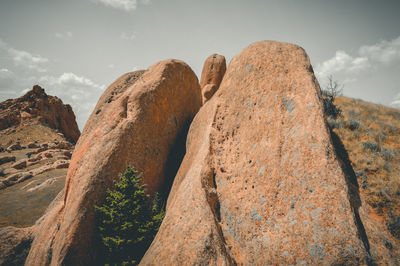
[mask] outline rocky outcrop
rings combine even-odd
[[[11,99],[0,103],[0,130],[3,130],[13,126],[21,125],[35,121],[51,127],[60,131],[64,134],[66,138],[73,142],[78,140],[80,133],[75,118],[75,116],[70,105],[65,105],[58,97],[47,95],[41,87],[37,85],[35,85],[32,90],[28,92],[22,97],[15,99]]]
[[[216,54],[213,54],[207,58],[204,64],[201,77],[200,85],[202,89],[203,100],[203,104],[210,99],[219,87],[222,81],[224,75],[226,71],[226,61],[224,56]]]
[[[94,226],[94,205],[101,203],[104,197],[106,189],[110,187],[119,173],[124,171],[127,165],[133,166],[142,173],[149,192],[153,193],[159,189],[163,182],[165,168],[170,150],[179,134],[192,119],[201,105],[201,92],[197,78],[189,66],[179,60],[167,60],[155,64],[143,73],[128,73],[115,82],[106,90],[89,119],[78,142],[72,157],[67,176],[64,201],[54,205],[51,211],[44,217],[27,259],[26,265],[64,264],[69,265],[88,265],[92,259],[93,254],[92,241]],[[51,251],[52,257],[48,256]]]
[[[360,212],[361,202],[356,181],[342,159],[336,154],[324,116],[320,89],[308,57],[302,48],[291,44],[265,41],[250,45],[240,54],[233,58],[217,93],[197,114],[190,127],[187,143],[187,152],[176,177],[168,199],[166,216],[155,239],[142,260],[140,265],[268,265],[272,264],[347,265],[368,264],[377,261],[384,264],[396,264],[399,249],[388,235],[376,237],[379,233],[370,220],[365,223]],[[380,239],[372,244],[371,239]]]

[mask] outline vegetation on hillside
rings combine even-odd
[[[367,203],[373,207],[376,213],[386,224],[391,233],[395,236],[400,239],[400,130],[400,110],[395,109],[382,106],[340,96],[335,96],[335,104],[341,111],[341,115],[335,118],[331,116],[327,116],[329,125],[342,141],[349,155],[350,160],[357,177],[361,193],[364,197]]]
[[[164,207],[157,195],[151,202],[150,197],[145,190],[145,184],[142,184],[142,176],[134,169],[128,166],[124,174],[119,175],[120,181],[114,183],[114,190],[108,190],[105,202],[102,206],[95,206],[98,218],[98,229],[99,229],[104,251],[104,263],[111,265],[134,265],[138,264],[154,238],[164,217],[165,213]]]

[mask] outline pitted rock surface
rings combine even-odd
[[[142,260],[140,265],[241,265],[300,264],[308,265],[357,264],[366,264],[381,256],[383,263],[396,264],[390,251],[380,242],[372,243],[369,239],[378,233],[370,220],[364,225],[359,213],[360,201],[356,185],[350,179],[349,174],[335,151],[324,116],[320,89],[308,57],[303,49],[295,45],[269,41],[263,41],[251,45],[232,59],[219,90],[209,102],[203,106],[191,124],[187,142],[187,152],[176,177],[168,200],[166,216],[154,241]]]
[[[65,195],[64,201],[54,205],[51,211],[44,217],[27,259],[26,265],[87,265],[91,263],[93,258],[93,252],[92,239],[95,226],[93,205],[100,204],[104,198],[106,190],[118,176],[129,165],[133,166],[142,173],[149,192],[153,193],[158,190],[163,183],[165,165],[171,148],[181,130],[191,121],[201,106],[201,92],[198,80],[193,71],[184,62],[176,60],[166,60],[153,65],[139,77],[134,78],[135,82],[126,81],[127,74],[123,76],[107,89],[89,119],[73,153],[66,180]],[[52,253],[51,259],[47,255],[49,249]],[[121,85],[120,89],[112,87]]]

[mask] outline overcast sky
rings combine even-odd
[[[298,44],[307,51],[321,85],[324,86],[329,75],[345,84],[344,95],[386,105],[400,107],[400,0],[394,0],[252,0],[80,0],[0,0],[0,100],[18,97],[36,84],[43,86],[49,94],[58,96],[66,103],[71,103],[81,129],[105,88],[123,73],[146,68],[163,59],[174,58],[183,60],[190,65],[200,78],[202,66],[206,57],[213,53],[223,54],[228,61],[251,43],[262,40],[275,40]]]

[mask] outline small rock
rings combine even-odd
[[[26,167],[27,165],[27,159],[22,159],[16,162],[12,165],[11,166],[12,168],[17,169],[21,169]]]
[[[10,145],[7,149],[7,150],[12,151],[16,150],[20,150],[22,149],[20,144],[17,142],[17,143]]]
[[[13,156],[3,155],[5,156],[1,156],[0,159],[0,165],[8,162],[14,161],[17,159],[15,158],[17,157]]]

